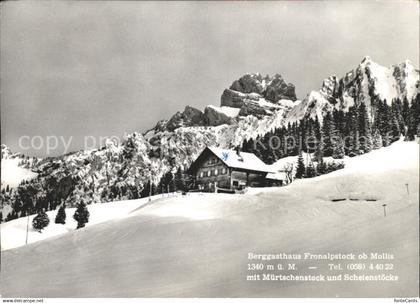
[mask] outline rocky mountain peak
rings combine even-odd
[[[180,127],[201,126],[205,125],[206,119],[203,112],[195,108],[190,106],[186,106],[183,112],[178,112],[170,118],[168,122],[166,124],[166,128],[170,131],[172,131]]]
[[[268,75],[264,77],[261,74],[257,73],[255,74],[247,74],[236,80],[232,84],[229,89],[238,92],[246,94],[255,93],[264,98],[268,101],[275,103],[282,99],[286,99],[294,101],[296,100],[295,86],[290,83],[286,83],[283,78],[280,74],[276,74],[271,77]]]
[[[287,100],[296,101],[295,85],[286,82],[279,73],[272,76],[267,75],[263,77],[260,73],[256,73],[254,74],[246,74],[233,82],[229,89],[225,89],[221,97],[221,107],[228,107],[240,109],[239,114],[241,116],[246,116],[251,115],[259,117],[270,115],[281,107],[280,104],[282,100]]]
[[[159,121],[155,128],[145,133],[150,134],[165,130],[172,131],[181,127],[206,126],[217,126],[223,124],[233,124],[238,116],[246,117],[252,115],[258,117],[270,115],[277,110],[284,106],[284,100],[292,102],[296,100],[295,87],[292,83],[286,83],[280,74],[262,76],[259,72],[252,74],[246,74],[234,81],[228,89],[225,89],[221,97],[221,107],[213,106],[207,106],[203,112],[191,106],[186,106],[183,112],[179,111],[168,120]]]
[[[259,74],[245,74],[245,75],[238,79],[233,82],[229,89],[239,92],[248,94],[251,93],[256,93],[260,95],[263,93],[265,86],[263,83],[263,79],[261,75]]]
[[[4,144],[1,144],[1,159],[5,159],[10,158],[13,154],[9,147]]]
[[[372,62],[372,60],[370,56],[366,56],[362,59],[361,64],[367,64],[371,62]]]
[[[338,89],[339,81],[338,79],[334,74],[323,81],[321,89],[322,92],[328,95],[334,95]]]
[[[398,99],[403,100],[405,97],[410,103],[420,92],[420,88],[419,71],[415,69],[408,59],[402,63],[389,67],[385,67],[375,62],[367,55],[356,68],[350,71],[343,77],[339,79],[335,75],[324,80],[319,91],[313,91],[298,105],[290,111],[289,116],[294,120],[299,120],[308,116],[321,118],[325,112],[333,110],[334,108],[346,111],[352,106],[364,103],[367,107],[374,106],[373,98],[385,101],[390,105],[394,99]]]

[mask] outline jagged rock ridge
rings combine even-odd
[[[388,68],[375,63],[371,58],[366,56],[357,67],[340,79],[335,76],[332,76],[324,80],[320,90],[310,92],[306,98],[289,113],[288,118],[291,121],[296,121],[306,117],[317,117],[321,121],[324,113],[335,108],[346,111],[350,107],[364,102],[368,108],[375,106],[371,100],[378,99],[385,101],[390,105],[393,100],[398,98],[402,101],[405,97],[410,103],[420,92],[419,70],[415,69],[411,62],[407,60],[400,64],[393,65]]]

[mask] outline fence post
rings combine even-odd
[[[386,217],[386,204],[381,205],[384,207],[384,217]]]

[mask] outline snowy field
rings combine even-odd
[[[55,224],[54,222],[58,209],[47,212],[50,220],[50,224],[40,232],[32,228],[32,220],[36,215],[29,216],[29,226],[28,223],[28,217],[23,217],[1,224],[1,251],[22,246],[26,244],[26,233],[28,224],[28,243],[33,243],[66,233],[75,230],[77,226],[77,222],[72,218],[76,208],[66,208],[66,224]],[[88,209],[90,213],[89,221],[85,226],[91,226],[102,222],[130,216],[131,213],[139,208],[144,206],[149,202],[149,198],[142,198],[142,199],[122,201],[118,202],[88,205]],[[162,195],[152,197],[152,201],[162,199]],[[171,192],[170,196],[175,194]]]
[[[84,229],[74,230],[74,223],[63,226],[64,232],[48,231],[42,232],[46,239],[21,247],[10,249],[23,243],[12,239],[12,235],[24,236],[26,217],[1,225],[2,243],[4,236],[9,249],[2,252],[1,291],[3,297],[352,297],[418,297],[418,258],[419,144],[399,141],[388,147],[354,158],[345,158],[346,168],[317,178],[296,181],[289,186],[278,188],[252,189],[242,195],[212,194],[193,194],[159,199],[149,204],[144,200],[126,201],[90,206],[92,222]],[[398,282],[340,282],[322,283],[310,282],[246,281],[248,252],[261,253],[387,252],[395,255],[395,273],[401,277]],[[326,263],[319,263],[321,273],[326,273]],[[67,220],[71,221],[72,210],[68,209]],[[387,217],[383,212],[383,204],[387,204]],[[35,239],[35,232],[31,232],[30,238]]]

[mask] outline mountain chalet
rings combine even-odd
[[[230,191],[241,190],[247,187],[282,186],[286,181],[286,175],[282,172],[275,172],[271,167],[267,165],[254,154],[232,150],[222,149],[214,147],[206,147],[204,150],[191,165],[188,171],[194,177],[196,190],[213,192],[218,191]]]

